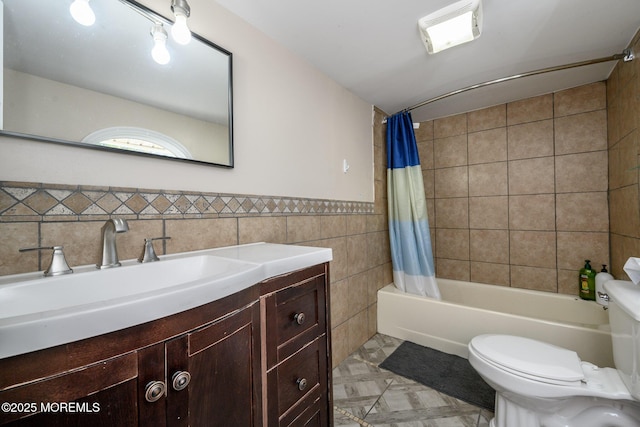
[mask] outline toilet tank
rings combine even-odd
[[[613,280],[605,283],[604,287],[609,297],[609,314],[614,360],[614,364],[630,392],[635,398],[640,400],[640,381],[639,377],[640,353],[640,286],[628,281]]]

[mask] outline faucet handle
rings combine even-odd
[[[63,251],[63,246],[46,246],[48,247],[43,247],[23,248],[19,249],[19,252],[24,252],[36,250],[53,250],[51,260],[49,265],[44,272],[44,276],[54,276],[73,273],[73,270],[69,266],[65,258]]]
[[[159,259],[155,252],[153,245],[153,241],[158,240],[167,240],[172,238],[170,237],[157,237],[153,238],[145,238],[145,241],[142,253],[138,259],[138,262],[143,263],[159,261]]]

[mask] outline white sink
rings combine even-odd
[[[260,264],[218,257],[208,253],[197,252],[166,258],[160,261],[146,264],[139,264],[135,261],[123,262],[123,266],[99,271],[95,266],[85,266],[74,269],[74,273],[61,276],[32,278],[34,274],[13,276],[14,282],[0,286],[0,358],[6,357],[98,335],[153,320],[195,307],[237,292],[262,280],[262,270]],[[12,277],[6,277],[1,282],[9,282]]]
[[[43,277],[41,272],[0,277],[0,359],[111,332],[181,312],[227,296],[249,287],[275,275],[332,260],[331,249],[260,243],[162,256],[158,262],[140,264],[135,260],[122,261],[122,267],[100,270],[94,265],[73,267],[74,273],[60,276]]]

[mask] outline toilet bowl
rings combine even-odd
[[[638,371],[640,364],[640,309],[640,287],[627,282],[618,281],[606,288],[610,298],[610,321],[613,339],[614,360],[617,369],[597,366],[582,360],[574,351],[536,340],[512,335],[487,334],[474,337],[469,344],[469,362],[487,383],[496,390],[495,416],[490,427],[640,427],[640,382]]]

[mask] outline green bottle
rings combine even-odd
[[[595,280],[596,272],[592,268],[590,264],[590,260],[585,260],[585,266],[580,270],[579,281],[579,294],[582,299],[589,300],[595,300]]]

